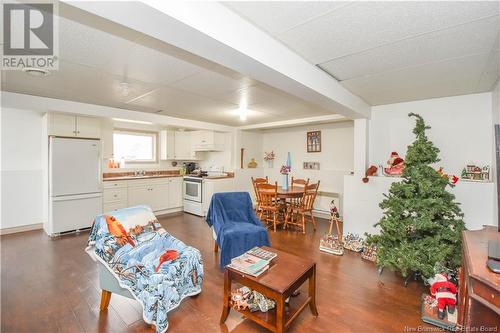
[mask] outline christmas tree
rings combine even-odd
[[[417,114],[412,113],[408,115],[416,118],[416,125],[413,131],[417,139],[407,148],[405,164],[401,182],[396,182],[391,185],[389,193],[380,205],[384,212],[382,219],[375,225],[381,226],[381,234],[369,236],[367,242],[377,246],[377,265],[381,268],[387,267],[400,272],[405,277],[418,272],[426,279],[445,269],[454,270],[461,264],[461,233],[464,228],[463,216],[453,194],[449,193],[446,189],[448,185],[452,186],[447,177],[439,173],[430,165],[439,162],[438,154],[439,150],[427,137],[425,131],[431,127],[425,125],[423,118]]]

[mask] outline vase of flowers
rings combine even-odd
[[[275,154],[274,151],[270,151],[272,152],[265,152],[264,155],[264,159],[267,163],[268,164],[268,168],[273,168],[273,162],[275,158]]]
[[[280,171],[280,172],[283,176],[282,188],[285,190],[288,190],[288,176],[291,169],[290,166],[286,165],[282,165]]]

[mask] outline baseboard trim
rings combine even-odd
[[[16,227],[6,228],[0,228],[0,235],[5,235],[10,234],[23,232],[35,230],[43,229],[43,224],[41,223],[36,223],[38,224],[34,224]]]

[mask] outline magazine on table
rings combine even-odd
[[[277,254],[273,252],[265,250],[259,247],[255,247],[245,253],[250,254],[261,259],[263,259],[269,262],[277,256]]]
[[[244,273],[255,277],[260,275],[268,269],[271,260],[276,257],[276,253],[268,251],[256,247],[237,257],[232,259],[230,264],[227,266]]]

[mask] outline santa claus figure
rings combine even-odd
[[[398,153],[394,151],[391,155],[390,159],[387,161],[388,167],[384,168],[384,174],[394,176],[398,176],[402,175],[405,166],[404,164],[404,160],[400,157]]]
[[[431,285],[430,290],[432,296],[436,298],[438,310],[438,315],[439,319],[444,319],[445,315],[445,310],[447,306],[448,313],[453,314],[455,310],[456,300],[456,286],[451,282],[450,282],[445,274],[436,274],[434,278],[428,279]]]

